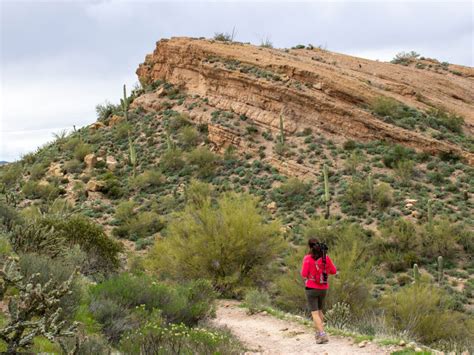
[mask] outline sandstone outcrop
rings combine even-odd
[[[377,139],[391,141],[434,154],[454,152],[474,164],[474,155],[455,144],[443,141],[384,122],[367,110],[375,98],[385,96],[393,98],[409,106],[424,110],[435,107],[463,116],[466,122],[465,129],[471,132],[474,126],[474,68],[463,68],[464,76],[457,76],[449,72],[437,72],[358,58],[318,49],[280,50],[254,47],[250,45],[183,38],[159,41],[153,53],[146,56],[145,62],[139,66],[137,73],[142,83],[150,83],[159,80],[165,80],[182,88],[188,92],[208,99],[208,103],[215,108],[245,115],[257,125],[271,129],[279,129],[279,115],[285,116],[284,130],[290,133],[308,127],[315,128],[350,139],[365,141]],[[163,93],[141,97],[142,105],[159,109],[159,98]],[[214,140],[218,146],[225,143]]]

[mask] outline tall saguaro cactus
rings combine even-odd
[[[284,123],[283,116],[280,112],[279,121],[280,119],[280,142],[283,146],[285,144],[285,140]]]
[[[415,283],[416,284],[418,284],[420,280],[420,273],[418,265],[415,263],[413,266],[413,275]]]
[[[325,164],[323,168],[324,184],[324,195],[323,199],[325,203],[326,209],[325,215],[325,219],[328,219],[330,216],[330,197],[328,172],[328,168],[326,164]]]
[[[443,281],[444,277],[444,271],[443,258],[442,256],[438,256],[437,260],[438,268],[438,284],[441,285]]]
[[[128,138],[129,142],[129,153],[130,163],[132,164],[133,170],[133,177],[135,177],[136,173],[137,157],[136,150],[134,145],[132,141],[130,133]]]
[[[125,121],[128,121],[128,101],[126,91],[126,86],[124,83],[123,88],[123,94],[122,105],[122,109],[124,113],[124,117]]]

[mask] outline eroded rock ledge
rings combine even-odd
[[[392,97],[408,105],[422,109],[441,107],[450,112],[464,115],[467,125],[474,123],[474,80],[470,77],[455,77],[387,63],[382,63],[333,53],[321,50],[295,50],[285,51],[261,48],[249,45],[224,43],[186,38],[174,38],[157,42],[156,48],[137,69],[137,75],[142,83],[164,80],[179,86],[189,93],[207,97],[210,105],[220,109],[246,115],[258,125],[274,129],[278,128],[280,113],[284,116],[285,130],[291,133],[306,127],[311,127],[359,141],[378,140],[388,140],[434,154],[451,152],[460,155],[470,163],[474,164],[474,155],[451,143],[442,141],[383,122],[365,109],[373,99],[381,95]]]

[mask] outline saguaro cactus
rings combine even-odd
[[[280,142],[283,146],[285,144],[285,140],[284,123],[283,116],[281,113],[279,117],[280,123]]]
[[[432,204],[432,200],[428,200],[427,209],[428,210],[427,214],[428,222],[430,226],[431,227],[433,220]]]
[[[415,263],[413,266],[413,275],[415,283],[416,284],[418,284],[420,280],[420,273],[418,265]]]
[[[372,174],[370,173],[369,172],[368,179],[368,183],[369,197],[370,205],[372,206],[373,201],[374,197],[374,190]]]
[[[131,138],[131,136],[129,133],[129,153],[130,163],[132,164],[133,170],[133,176],[134,178],[136,173],[137,157],[136,150]]]
[[[437,258],[438,270],[438,284],[441,285],[443,281],[444,277],[444,273],[443,258],[444,257],[440,256]]]
[[[325,164],[323,168],[324,184],[324,195],[323,199],[325,203],[326,209],[325,215],[325,219],[328,219],[330,215],[330,196],[329,185],[328,172],[328,168],[326,164]]]
[[[123,94],[122,105],[122,109],[124,113],[124,117],[125,121],[128,121],[128,101],[126,91],[126,86],[124,83],[123,88]]]

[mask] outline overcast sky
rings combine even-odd
[[[137,81],[135,70],[146,54],[152,51],[157,40],[174,36],[212,37],[215,32],[231,32],[234,25],[237,33],[235,40],[259,44],[262,39],[268,37],[276,47],[290,47],[300,43],[326,46],[330,50],[368,58],[388,61],[399,51],[415,50],[425,56],[453,63],[473,66],[473,2],[414,1],[410,2],[382,1],[363,2],[347,1],[318,2],[270,1],[253,2],[153,1],[0,1],[1,22],[0,111],[0,160],[12,161],[52,139],[52,133],[95,122],[95,105],[105,101],[118,102],[124,82],[131,88]]]

